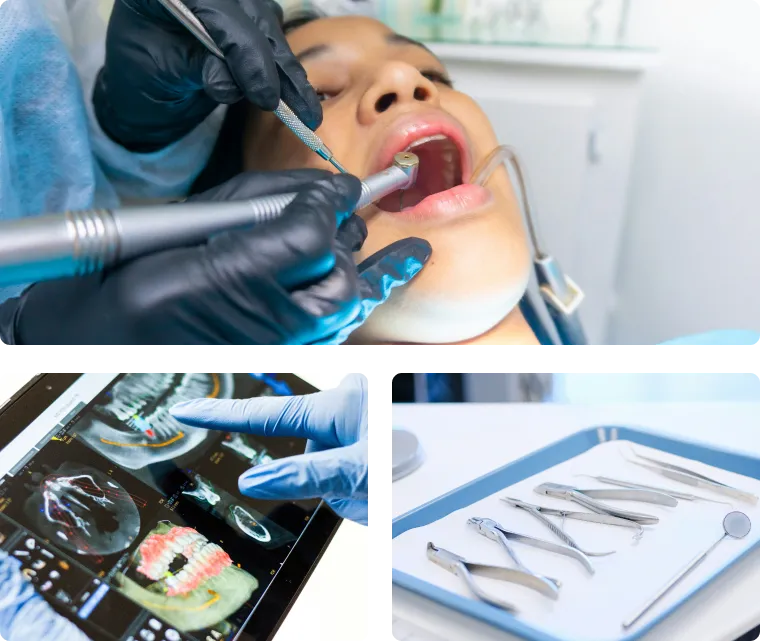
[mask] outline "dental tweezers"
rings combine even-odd
[[[544,483],[535,488],[535,492],[539,494],[575,502],[599,514],[605,514],[647,525],[657,524],[660,520],[656,516],[619,509],[594,499],[623,500],[644,502],[672,507],[677,506],[677,500],[671,496],[658,492],[628,489],[620,490],[603,490],[581,489],[570,486],[553,483]]]
[[[500,544],[514,562],[519,570],[536,576],[546,583],[546,588],[540,591],[542,594],[556,600],[562,583],[556,579],[538,574],[532,571],[523,564],[512,547],[501,526],[493,520],[484,518],[474,517],[467,520],[468,525],[487,538]]]
[[[635,483],[628,481],[603,476],[583,475],[578,475],[588,477],[596,480],[601,483],[623,487],[630,489],[639,489],[657,491],[671,496],[678,500],[691,501],[703,501],[722,504],[731,505],[730,503],[687,493],[676,491],[666,488]]]
[[[513,498],[505,497],[501,500],[514,507],[522,509],[529,513],[546,526],[567,545],[580,551],[587,556],[596,557],[608,556],[615,553],[615,551],[605,552],[590,552],[580,547],[574,539],[544,515],[555,516],[602,524],[631,528],[636,529],[639,536],[643,533],[643,528],[639,523],[627,519],[623,519],[606,514],[601,514],[593,512],[575,512],[548,508],[524,502]]]
[[[491,539],[503,543],[508,550],[508,545],[504,541],[512,541],[554,553],[563,555],[578,561],[590,574],[594,574],[595,570],[587,556],[576,548],[551,542],[507,530],[491,519],[475,517],[468,520],[468,524],[473,527],[481,534]]]
[[[514,605],[496,596],[490,594],[481,588],[474,579],[473,575],[505,581],[528,587],[543,593],[547,586],[545,582],[534,574],[515,569],[471,562],[456,554],[427,542],[427,556],[429,560],[446,570],[463,579],[473,594],[481,600],[493,606],[514,614],[518,611]]]
[[[333,153],[314,132],[304,125],[287,104],[280,100],[278,105],[274,112],[277,117],[307,146],[325,160],[329,161],[340,173],[347,173],[345,168],[335,159]],[[159,0],[163,7],[170,13],[202,44],[213,54],[222,60],[226,58],[214,41],[200,20],[184,4],[181,0]]]
[[[751,493],[728,485],[699,473],[677,465],[639,454],[631,447],[631,452],[637,457],[652,464],[643,463],[626,458],[631,463],[652,471],[670,479],[692,486],[711,490],[730,497],[749,502],[754,505],[758,503],[759,497]]]

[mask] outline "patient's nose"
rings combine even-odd
[[[438,105],[439,97],[438,91],[434,83],[425,78],[415,67],[399,61],[395,61],[385,64],[379,71],[373,84],[368,88],[359,105],[359,119],[364,124],[372,124],[379,116],[395,106],[407,105],[416,102]]]

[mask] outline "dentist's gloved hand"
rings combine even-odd
[[[90,641],[89,637],[68,620],[57,613],[35,590],[31,583],[24,579],[20,570],[21,562],[0,550],[0,637],[8,641],[28,641],[32,639],[64,641]]]
[[[360,375],[352,375],[343,380],[338,388],[309,395],[288,397],[264,397],[240,400],[224,400],[202,399],[179,403],[171,408],[171,414],[180,421],[190,426],[266,436],[308,438],[306,453],[255,466],[239,478],[239,490],[246,496],[268,500],[292,500],[308,498],[323,498],[338,515],[366,525],[368,517],[367,385],[366,379]]]
[[[109,137],[131,151],[145,153],[159,150],[178,140],[195,128],[221,103],[231,104],[244,98],[264,110],[273,111],[281,98],[307,126],[315,130],[322,122],[321,104],[302,67],[293,54],[281,30],[282,10],[275,0],[184,0],[184,4],[198,17],[225,56],[224,62],[211,53],[156,0],[115,0],[107,32],[105,64],[98,77],[93,94],[93,106],[99,123]]]

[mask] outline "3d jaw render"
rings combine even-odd
[[[255,577],[235,565],[225,551],[192,528],[178,526],[168,521],[161,521],[142,542],[134,555],[128,572],[118,576],[119,587],[129,597],[179,630],[185,632],[218,626],[248,601],[259,584]]]
[[[232,396],[234,386],[232,374],[128,374],[113,386],[106,401],[95,405],[87,417],[76,427],[80,438],[89,446],[121,467],[136,470],[151,464],[179,457],[191,451],[210,436],[207,430],[182,425],[170,415],[169,408],[176,403],[203,397],[228,398]]]
[[[26,514],[41,534],[61,547],[81,555],[102,556],[122,551],[138,536],[140,528],[140,518],[136,502],[143,508],[145,501],[130,494],[112,478],[94,468],[66,461],[58,469],[47,474],[38,473],[32,476],[37,486],[27,486],[32,492],[24,507]]]

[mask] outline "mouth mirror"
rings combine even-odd
[[[726,515],[723,522],[724,532],[729,536],[736,539],[741,539],[748,535],[751,529],[751,522],[748,516],[741,512],[735,511]]]

